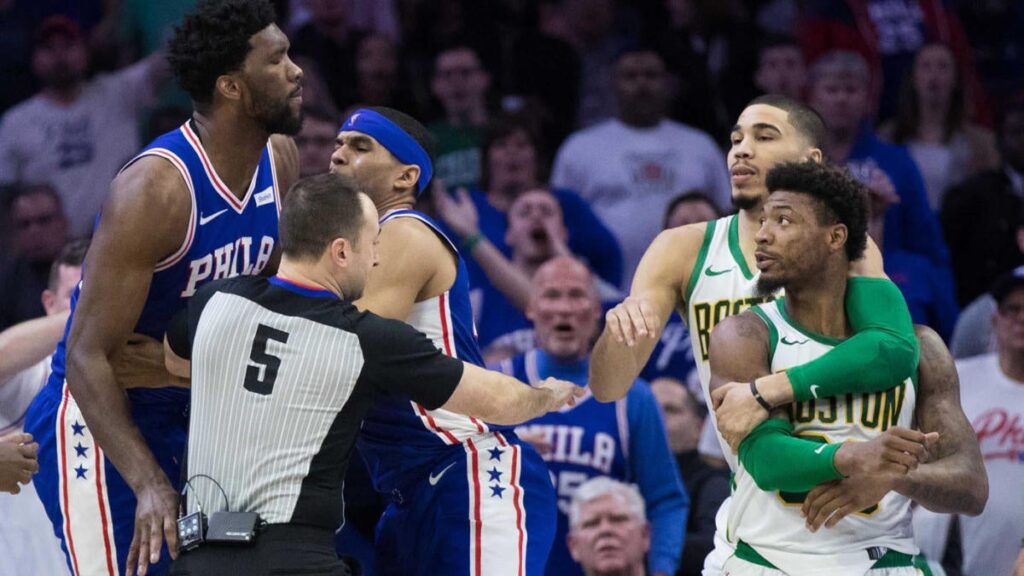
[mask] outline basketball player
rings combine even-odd
[[[392,497],[377,529],[375,570],[381,574],[542,575],[554,535],[555,495],[544,463],[530,446],[520,443],[511,429],[443,410],[430,410],[413,402],[385,398],[370,411],[364,423],[359,445],[377,490]],[[406,321],[432,339],[446,354],[483,366],[475,338],[466,268],[455,246],[429,217],[413,209],[417,197],[428,185],[433,171],[429,133],[417,120],[389,108],[358,109],[340,128],[330,170],[355,177],[381,214],[380,263],[370,274],[364,295],[356,305],[384,317]]]
[[[75,575],[140,573],[164,573],[169,560],[162,552],[165,539],[171,556],[176,555],[177,488],[186,432],[188,395],[163,368],[162,341],[167,323],[205,281],[275,270],[279,197],[298,173],[296,149],[290,138],[273,134],[294,134],[301,125],[301,70],[288,59],[288,39],[276,25],[274,11],[268,0],[206,0],[187,16],[169,43],[168,58],[181,86],[192,96],[195,113],[185,125],[153,141],[116,176],[99,219],[79,290],[74,294],[68,332],[55,353],[50,380],[29,410],[26,427],[40,443],[40,468],[35,484]]]
[[[919,461],[929,462],[928,447],[940,434],[909,430],[924,399],[939,380],[891,377],[891,388],[873,393],[850,393],[795,402],[777,411],[741,442],[727,532],[736,543],[736,553],[724,563],[726,574],[767,576],[820,574],[909,576],[918,574],[910,520],[910,500],[918,491],[930,505],[977,513],[984,505],[963,505],[956,496],[935,497],[935,490],[971,492],[963,483],[985,483],[976,443],[968,434],[958,433],[952,450],[967,453],[973,448],[977,465],[946,469],[945,479],[928,473],[914,477]],[[819,357],[851,334],[844,307],[850,262],[859,259],[867,245],[867,205],[864,187],[839,170],[811,162],[778,165],[765,177],[769,194],[757,236],[758,291],[768,294],[785,288],[785,296],[724,320],[712,333],[710,345],[711,389],[745,386],[757,397],[756,379],[772,372],[786,370]],[[808,491],[817,484],[842,478],[858,485],[857,496],[844,504],[838,518],[830,519],[827,530],[808,531],[807,524],[817,528],[821,501],[801,512]],[[959,408],[945,414],[957,423],[944,430],[963,429],[966,420]],[[882,448],[882,460],[859,457],[875,448]]]
[[[728,157],[733,200],[740,212],[711,222],[688,225],[664,231],[654,241],[638,267],[629,298],[606,314],[606,327],[593,352],[590,370],[590,390],[602,402],[621,399],[647,362],[668,317],[675,309],[686,319],[705,399],[709,399],[708,345],[712,328],[726,317],[772,297],[755,292],[754,237],[766,192],[764,176],[778,162],[805,160],[821,162],[826,131],[823,122],[813,110],[789,98],[771,95],[757,98],[744,109],[732,131]],[[854,391],[878,390],[888,386],[891,373],[909,376],[916,366],[917,350],[908,309],[897,287],[885,279],[879,251],[870,243],[865,257],[851,266],[851,272],[865,277],[850,282],[848,301],[851,324],[858,333],[818,361],[758,380],[760,394],[772,394],[780,403]],[[756,404],[754,396],[734,394],[721,413],[738,415],[718,421],[713,411],[710,427],[732,426],[743,436],[769,415]],[[705,574],[720,574],[722,561],[732,552],[723,537],[728,499],[718,514],[716,549],[705,562]],[[727,462],[735,470],[736,457],[718,434],[718,443]]]

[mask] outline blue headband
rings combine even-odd
[[[367,135],[373,138],[384,147],[402,163],[420,167],[420,175],[417,183],[418,193],[422,192],[432,178],[432,166],[429,156],[422,146],[405,131],[389,119],[375,111],[364,109],[358,109],[343,124],[339,131],[356,131]]]

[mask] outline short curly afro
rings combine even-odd
[[[220,76],[240,69],[251,48],[248,39],[276,21],[275,11],[269,0],[202,0],[176,29],[168,47],[168,61],[180,85],[196,104],[208,104],[212,102],[216,79]]]
[[[842,224],[847,227],[848,233],[845,249],[849,261],[858,260],[863,254],[867,245],[868,229],[868,197],[865,187],[842,169],[813,161],[791,162],[778,165],[769,171],[766,178],[766,188],[770,194],[779,191],[795,192],[809,195],[818,201],[816,215],[819,223],[827,225]]]

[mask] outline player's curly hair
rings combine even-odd
[[[846,226],[848,233],[845,249],[848,259],[852,261],[859,259],[866,249],[868,234],[868,199],[865,187],[849,175],[847,171],[839,168],[811,161],[783,163],[771,169],[766,176],[766,187],[770,195],[778,190],[806,194],[817,200],[816,215],[819,223],[824,225],[841,224]]]
[[[168,46],[167,59],[180,85],[196,104],[208,104],[212,102],[216,79],[220,76],[240,69],[251,48],[249,40],[252,36],[276,21],[275,10],[269,0],[202,0],[175,30]]]

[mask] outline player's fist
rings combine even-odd
[[[867,442],[846,442],[835,452],[835,468],[845,476],[895,473],[903,476],[916,468],[919,464],[928,461],[928,449],[939,437],[937,432],[926,433],[901,427],[895,427],[887,430],[880,436]]]
[[[637,340],[642,337],[655,338],[661,324],[661,320],[648,300],[642,297],[630,296],[606,313],[606,325],[615,341],[621,344],[625,343],[629,348],[635,346]]]
[[[547,378],[536,387],[538,388],[548,390],[550,399],[547,409],[548,412],[555,411],[566,405],[574,406],[577,398],[581,398],[585,393],[585,388],[570,382],[553,378]]]
[[[15,433],[0,438],[0,492],[6,492],[14,494],[20,493],[20,485],[28,484],[31,480],[33,474],[39,469],[37,458],[38,444],[32,442],[32,435],[25,433]]]

